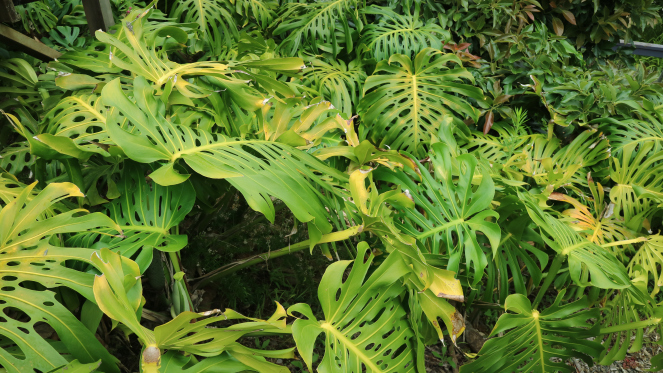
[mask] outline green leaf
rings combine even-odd
[[[177,252],[187,245],[188,240],[186,235],[171,234],[171,230],[184,220],[187,214],[192,210],[195,200],[195,190],[190,182],[186,182],[173,186],[162,186],[153,182],[147,182],[145,172],[140,165],[125,162],[123,177],[118,185],[120,197],[103,206],[107,215],[122,229],[122,233],[112,230],[99,230],[95,232],[87,232],[76,235],[69,239],[68,244],[90,247],[94,243],[96,248],[102,245],[126,257],[135,259],[143,274],[151,262],[153,248],[165,252]]]
[[[24,171],[29,171],[36,161],[36,156],[30,153],[30,148],[27,141],[21,141],[12,144],[4,148],[0,152],[0,167],[13,175],[17,175]]]
[[[417,53],[428,47],[438,50],[442,49],[443,41],[451,39],[451,33],[436,24],[434,19],[425,20],[419,17],[418,11],[411,15],[409,11],[405,14],[398,14],[389,8],[372,5],[362,12],[371,15],[378,16],[379,22],[367,24],[362,33],[361,41],[375,60],[380,61],[388,59],[395,54],[401,54],[411,58]]]
[[[391,56],[389,60],[378,63],[374,74],[367,79],[364,85],[364,96],[360,101],[358,110],[366,127],[362,136],[380,144],[381,147],[388,146],[395,149],[407,151],[418,157],[424,157],[432,134],[437,133],[440,121],[444,116],[452,116],[460,123],[467,118],[478,120],[479,111],[467,102],[462,96],[483,102],[484,98],[481,89],[462,83],[463,79],[474,81],[472,74],[462,66],[460,59],[453,54],[447,54],[427,47],[417,54],[414,60],[404,55],[398,54]],[[447,65],[454,62],[458,67],[452,68]]]
[[[161,365],[159,369],[159,373],[194,373],[203,372],[226,373],[233,373],[254,370],[250,367],[233,358],[230,354],[226,353],[213,357],[206,358],[198,363],[192,364],[193,360],[191,355],[185,356],[175,351],[170,351],[161,356]]]
[[[620,289],[630,286],[630,280],[623,265],[612,253],[582,237],[570,227],[548,213],[543,211],[537,201],[537,197],[543,202],[543,196],[533,196],[519,192],[518,195],[521,200],[525,201],[528,213],[536,225],[540,227],[543,233],[542,237],[546,244],[558,253],[567,256],[570,276],[578,286],[594,286],[604,289]]]
[[[493,285],[490,279],[485,288],[498,288],[498,303],[503,304],[509,294],[518,293],[528,296],[528,289],[532,289],[539,285],[543,277],[543,270],[547,266],[549,259],[548,255],[542,248],[543,242],[540,236],[530,227],[531,219],[527,214],[523,205],[518,201],[517,196],[511,195],[499,200],[501,207],[497,210],[500,215],[498,223],[502,229],[502,238],[495,254],[490,256],[489,266],[495,266],[487,271],[488,276],[495,275],[497,284]],[[484,292],[483,301],[492,302],[493,292]],[[527,285],[531,278],[532,286]]]
[[[0,94],[13,98],[13,99],[3,101],[0,105],[0,109],[7,109],[13,106],[26,106],[33,109],[40,110],[43,99],[37,87],[38,79],[34,69],[27,61],[19,58],[12,58],[0,61],[0,67],[5,71],[0,71],[0,79],[2,79],[2,86],[0,86]]]
[[[602,310],[602,316],[600,321],[602,338],[601,339],[604,349],[600,357],[599,364],[608,365],[625,358],[627,353],[637,353],[643,346],[645,330],[655,325],[654,331],[661,332],[660,315],[658,317],[654,300],[647,295],[646,286],[645,277],[639,277],[630,287],[614,292],[614,296],[610,295]]]
[[[439,341],[444,341],[443,332],[437,320],[442,319],[446,327],[451,340],[455,344],[459,337],[465,329],[465,323],[462,315],[445,299],[440,297],[429,288],[427,291],[417,293],[416,298],[422,310],[426,316],[431,322],[438,335]],[[453,272],[448,272],[452,274],[451,280],[453,280]]]
[[[279,7],[279,2],[275,0],[234,0],[235,8],[236,13],[244,18],[245,22],[255,21],[261,29],[265,30],[276,16],[275,10]]]
[[[345,175],[325,165],[308,154],[286,145],[268,141],[231,138],[173,124],[164,118],[165,109],[162,102],[154,99],[152,87],[141,76],[134,81],[134,93],[137,103],[131,102],[121,90],[119,80],[107,84],[101,94],[108,104],[116,107],[141,133],[132,135],[116,125],[116,118],[110,119],[107,129],[115,143],[133,160],[146,163],[162,160],[167,162],[165,167],[181,158],[195,171],[208,178],[226,179],[243,194],[252,208],[263,213],[272,222],[275,213],[270,195],[280,199],[291,209],[298,221],[314,224],[323,233],[329,233],[332,227],[327,220],[328,213],[325,207],[326,199],[333,197],[335,193],[331,186],[313,171],[320,172],[342,181],[347,180]],[[324,190],[325,196],[318,190]]]
[[[0,365],[12,372],[49,371],[66,363],[65,359],[43,338],[34,329],[36,323],[42,321],[50,325],[73,357],[85,363],[96,362],[102,358],[105,371],[119,372],[114,359],[103,347],[89,330],[79,321],[56,299],[53,292],[18,285],[29,281],[39,284],[46,288],[67,287],[93,301],[92,287],[93,275],[66,267],[64,262],[77,262],[90,265],[90,249],[57,247],[51,244],[55,235],[111,227],[115,224],[102,214],[84,214],[85,210],[79,209],[51,214],[48,209],[66,197],[82,196],[77,187],[69,183],[52,183],[37,195],[32,194],[35,184],[23,188],[20,193],[0,210],[0,221],[4,222],[0,228],[0,266],[4,267],[0,295],[1,301],[0,307],[7,316],[10,309],[20,310],[28,321],[10,318],[2,323],[2,335],[11,341],[25,358],[20,359],[7,352],[4,348],[0,349]]]
[[[560,372],[571,373],[576,369],[566,365],[566,359],[579,358],[591,365],[593,358],[597,357],[602,350],[602,346],[596,342],[587,340],[587,338],[598,335],[598,324],[591,325],[587,322],[600,316],[597,309],[586,309],[590,306],[587,298],[565,305],[560,304],[565,291],[562,291],[551,306],[542,312],[532,309],[530,301],[523,294],[512,294],[506,300],[505,309],[514,313],[505,313],[499,318],[490,336],[505,332],[504,336],[490,339],[486,342],[479,353],[478,359],[461,367],[461,373],[501,372],[521,370],[529,372]],[[554,363],[553,358],[562,359]]]
[[[521,169],[535,180],[538,185],[546,188],[546,194],[561,187],[575,184],[586,185],[586,177],[588,168],[595,165],[601,161],[611,157],[611,152],[608,140],[596,131],[588,130],[581,133],[569,144],[560,149],[560,140],[556,138],[548,140],[544,135],[532,135],[530,145],[524,150],[528,157]]]
[[[186,23],[197,23],[204,39],[208,44],[210,50],[214,53],[218,53],[223,46],[231,46],[233,42],[239,39],[238,27],[229,9],[231,5],[229,1],[221,0],[210,0],[204,1],[186,0],[176,2],[171,9],[170,16]],[[250,1],[237,1],[237,7],[240,8],[240,3],[247,3]],[[251,0],[252,3],[260,3],[260,0]],[[258,4],[254,4],[257,8]]]
[[[405,291],[400,281],[410,270],[397,252],[393,253],[366,279],[367,272],[370,267],[374,257],[370,252],[367,244],[362,242],[358,247],[357,257],[345,281],[343,277],[352,261],[338,261],[328,267],[319,285],[318,296],[326,319],[318,321],[307,304],[296,304],[288,309],[289,314],[296,312],[303,314],[308,319],[298,319],[293,323],[292,332],[300,354],[312,372],[312,355],[316,338],[322,332],[325,336],[325,354],[317,370],[322,373],[341,372],[358,372],[365,368],[366,372],[386,372],[398,370],[400,372],[415,372],[416,365],[414,333],[407,319],[407,314],[397,297]]]
[[[562,36],[562,35],[564,31],[564,26],[562,22],[559,18],[555,17],[553,17],[552,22],[554,31],[557,36]]]
[[[94,278],[94,297],[99,308],[109,317],[126,325],[144,342],[148,343],[154,340],[153,333],[139,324],[140,311],[142,307],[142,285],[140,281],[140,273],[135,262],[134,262],[105,248],[94,252],[91,259],[102,273]]]
[[[86,49],[74,51],[68,51],[58,58],[58,61],[74,67],[91,71],[97,73],[118,73],[122,71],[122,68],[113,65],[112,61],[111,52],[112,51],[117,54],[116,48],[114,48],[110,45],[95,41],[94,40]]]
[[[43,121],[45,125],[43,133],[36,137],[49,145],[55,150],[63,154],[75,156],[72,152],[66,150],[73,147],[86,158],[95,153],[106,156],[110,155],[103,146],[114,145],[105,129],[106,123],[107,109],[102,105],[100,96],[94,94],[90,95],[80,94],[82,95],[71,96],[59,101],[57,105],[47,113]],[[68,146],[64,148],[57,147],[54,137],[60,138],[58,143]]]
[[[473,155],[465,154],[454,159],[445,143],[437,143],[433,145],[429,155],[434,171],[433,175],[421,164],[419,170],[423,181],[418,185],[403,172],[390,173],[383,169],[375,171],[379,179],[398,185],[407,190],[414,200],[417,209],[403,209],[401,213],[405,220],[397,225],[401,230],[414,237],[421,243],[425,250],[435,254],[442,253],[449,255],[448,271],[458,272],[464,260],[471,286],[477,285],[481,279],[487,264],[487,257],[477,239],[477,231],[487,236],[494,253],[500,242],[500,230],[497,224],[488,220],[500,216],[490,206],[495,194],[495,186],[487,170],[481,168],[477,169],[478,162]],[[481,174],[481,181],[475,189],[472,184],[475,174]],[[454,169],[462,170],[456,183],[454,181]]]
[[[647,284],[651,278],[653,281],[653,288],[650,295],[655,296],[663,285],[663,237],[658,234],[647,237],[646,241],[642,244],[632,256],[627,268],[630,276],[633,278],[640,276],[644,277]]]
[[[165,324],[156,327],[154,331],[157,346],[163,350],[176,350],[207,357],[217,356],[225,351],[231,351],[246,352],[245,348],[235,341],[245,335],[256,332],[274,333],[278,334],[287,333],[285,320],[287,311],[277,302],[277,310],[269,320],[250,319],[230,309],[223,312],[216,310],[198,313],[190,312],[182,312],[177,317]],[[256,355],[284,358],[294,358],[294,348],[284,350],[260,351],[254,350]],[[226,328],[210,328],[208,325],[222,321],[248,319],[253,321],[234,324]]]
[[[335,56],[345,49],[347,53],[353,51],[353,43],[350,26],[351,21],[357,28],[361,29],[362,21],[357,12],[364,4],[357,0],[325,0],[327,1],[300,3],[285,3],[276,21],[278,25],[273,33],[276,37],[288,33],[279,46],[279,50],[290,56],[296,56],[300,50],[310,47],[313,52],[324,51]]]
[[[266,140],[281,142],[303,150],[326,145],[323,141],[326,135],[335,134],[344,134],[347,142],[354,145],[358,144],[358,139],[351,121],[345,121],[331,103],[320,98],[309,100],[293,98],[286,99],[284,103],[277,101],[263,107],[262,113],[263,121],[262,131]]]
[[[362,93],[362,85],[366,78],[366,74],[363,66],[360,60],[356,59],[347,64],[342,60],[338,60],[330,59],[326,60],[318,59],[314,59],[309,62],[311,66],[304,70],[303,85],[314,87],[324,98],[328,100],[337,108],[347,115],[350,116],[356,112],[355,105],[358,103]]]
[[[101,81],[91,76],[83,74],[69,74],[60,76],[55,79],[55,84],[59,87],[65,90],[69,90],[74,91],[84,89],[89,89],[93,90]]]
[[[642,108],[637,103],[633,106],[629,105],[629,109],[642,116],[644,120],[636,118],[628,118],[619,120],[610,117],[597,119],[589,123],[599,123],[600,129],[606,133],[615,154],[619,155],[623,148],[628,145],[648,142],[653,141],[655,144],[654,151],[658,152],[663,149],[663,126],[662,121],[658,119],[656,115]]]
[[[81,363],[76,359],[65,366],[61,368],[54,370],[48,373],[91,373],[96,371],[100,366],[100,362],[85,364]]]
[[[155,83],[158,89],[167,84],[172,84],[175,89],[185,96],[191,98],[197,98],[209,96],[213,91],[197,84],[192,78],[199,76],[215,77],[227,84],[226,88],[231,90],[235,87],[245,87],[247,82],[226,76],[232,73],[227,64],[215,61],[203,61],[185,64],[181,64],[168,60],[167,54],[159,52],[155,44],[157,39],[151,41],[147,40],[149,35],[145,31],[144,17],[137,15],[134,22],[122,23],[123,33],[113,35],[100,30],[95,33],[98,40],[118,49],[116,54],[109,56],[114,64],[124,70],[128,70]],[[133,17],[134,13],[128,16]]]
[[[621,213],[626,221],[629,221],[637,216],[650,214],[654,205],[651,197],[663,192],[663,163],[659,162],[663,159],[663,151],[653,152],[654,142],[647,142],[642,144],[630,144],[622,148],[621,157],[612,157],[612,166],[610,170],[610,177],[615,183],[610,192],[610,199],[615,205],[615,214]]]

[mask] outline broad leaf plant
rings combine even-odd
[[[109,1],[115,26],[88,34],[84,7],[74,0],[40,1],[18,6],[22,21],[12,26],[58,50],[62,57],[45,62],[0,45],[0,371],[15,373],[78,372],[140,372],[153,373],[318,371],[324,373],[429,372],[431,351],[456,351],[442,363],[462,372],[574,372],[573,363],[609,365],[658,342],[663,330],[663,237],[663,85],[652,67],[612,47],[616,41],[642,38],[661,22],[661,5],[654,1],[306,0]],[[279,288],[267,296],[271,317],[258,317],[221,302],[229,279],[241,278],[248,268],[284,269],[280,257],[295,256],[314,267],[320,254],[329,261],[302,293],[288,296]],[[236,237],[262,236],[264,224],[290,225],[280,236],[288,245],[274,248],[267,239],[256,252]],[[195,262],[201,239],[223,251],[233,244],[242,254],[231,262]],[[278,347],[248,343],[259,338],[278,341]],[[652,369],[663,369],[663,354],[651,358]],[[228,225],[217,229],[211,222],[224,218]]]

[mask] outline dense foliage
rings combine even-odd
[[[324,372],[425,372],[426,347],[441,343],[463,346],[467,354],[460,372],[573,372],[568,359],[608,365],[638,350],[663,328],[660,288],[663,284],[663,88],[652,60],[635,60],[629,52],[612,50],[618,39],[641,40],[660,30],[661,6],[652,0],[613,1],[459,0],[225,0],[142,2],[111,0],[117,25],[89,36],[81,0],[41,0],[19,6],[23,24],[12,25],[64,53],[57,61],[42,62],[0,47],[0,304],[0,372],[96,371],[103,372],[288,372],[289,368]],[[262,320],[228,309],[200,309],[200,288],[223,294],[233,273],[303,251],[311,262],[321,253],[331,261],[318,283],[306,284],[318,297],[278,299],[272,316]],[[256,256],[238,240],[240,258],[212,268],[194,258],[192,244],[223,217],[218,237],[257,236],[260,218],[281,226],[284,248],[272,249],[268,240]],[[485,345],[465,345],[466,337],[485,310],[499,312]],[[277,337],[278,349],[246,345],[251,337]],[[653,369],[663,369],[663,354],[652,358]],[[117,329],[127,337],[109,339],[109,329]],[[137,338],[141,351],[130,346]]]

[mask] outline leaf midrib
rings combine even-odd
[[[539,351],[541,363],[540,368],[541,366],[541,371],[542,373],[546,373],[545,368],[545,360],[543,342],[542,333],[540,324],[539,319],[539,313],[537,310],[533,310],[533,318],[537,334],[536,336],[539,347]]]
[[[358,356],[363,363],[367,365],[367,371],[375,372],[379,372],[382,370],[362,351],[356,346],[343,334],[334,327],[334,326],[327,322],[325,322],[320,324],[320,327],[333,335],[347,348],[354,352],[356,356]]]

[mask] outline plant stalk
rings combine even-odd
[[[533,310],[534,308],[535,310],[542,299],[545,293],[554,280],[564,261],[565,255],[561,254],[557,254],[552,262],[546,277],[532,305]]]
[[[305,240],[280,249],[253,256],[246,259],[228,264],[199,278],[200,281],[193,287],[194,290],[211,282],[217,281],[221,278],[225,277],[242,269],[271,259],[276,258],[302,250],[310,247],[311,241]],[[348,229],[323,235],[321,239],[317,244],[328,243],[343,240],[360,233],[362,226],[356,226]]]

